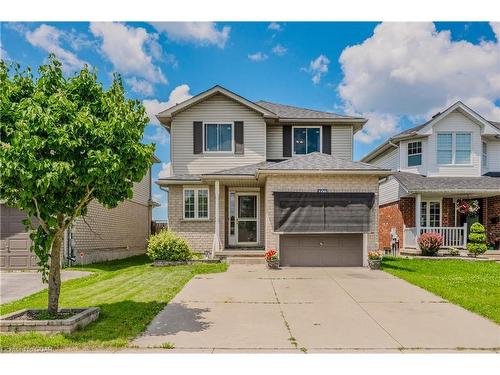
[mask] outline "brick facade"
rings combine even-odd
[[[415,199],[412,197],[402,197],[399,201],[384,205],[379,208],[379,226],[378,230],[379,236],[379,248],[382,250],[391,246],[391,235],[390,235],[392,228],[396,228],[396,232],[400,241],[400,247],[404,247],[403,240],[403,227],[415,227]]]
[[[151,214],[152,209],[148,204],[150,196],[150,173],[148,172],[141,182],[133,184],[133,198],[123,202],[113,209],[107,209],[96,201],[92,201],[89,205],[86,217],[77,219],[72,228],[75,243],[74,252],[76,259],[76,265],[81,263],[79,253],[84,252],[83,262],[86,264],[124,258],[145,253],[150,232]]]
[[[374,205],[371,211],[371,229],[368,235],[368,251],[372,251],[378,249],[378,177],[374,176],[322,176],[300,175],[276,175],[267,177],[265,189],[265,222],[266,236],[265,245],[266,249],[279,249],[279,234],[274,232],[274,201],[273,192],[280,191],[313,192],[320,188],[325,188],[332,192],[371,192],[375,193],[375,200]]]
[[[453,201],[453,198],[442,198],[441,213],[441,225],[444,227],[452,227],[456,226],[455,223],[455,205]]]
[[[495,242],[498,249],[500,249],[500,195],[499,195],[485,199],[486,203],[486,207],[484,210],[487,216],[486,223],[487,230],[490,234],[489,238]]]

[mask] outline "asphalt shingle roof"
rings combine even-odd
[[[395,172],[394,177],[410,192],[443,191],[455,191],[459,192],[476,191],[496,191],[500,192],[500,178],[487,176],[473,177],[428,177],[417,174],[404,172]]]
[[[349,116],[337,114],[336,113],[320,111],[297,107],[288,105],[280,104],[264,101],[258,101],[254,103],[274,113],[280,117],[284,119],[288,118],[293,119],[353,119],[364,120],[360,117]]]
[[[359,162],[341,158],[332,155],[316,152],[294,157],[277,163],[271,164],[263,168],[259,168],[262,170],[311,170],[320,171],[351,170],[382,171],[386,170],[366,163]]]
[[[276,161],[266,161],[264,162],[259,162],[259,163],[242,166],[237,167],[212,173],[208,173],[205,175],[222,175],[226,176],[231,175],[249,175],[254,176],[258,168],[264,168],[268,166],[276,163]]]
[[[179,180],[192,181],[196,181],[200,180],[200,175],[190,174],[180,174],[171,176],[167,177],[157,179],[162,181],[167,180],[165,181],[174,180]]]

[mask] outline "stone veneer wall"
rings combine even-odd
[[[279,249],[279,234],[274,232],[274,201],[273,192],[283,191],[296,192],[315,192],[320,188],[326,188],[330,192],[371,192],[375,193],[375,201],[371,213],[371,230],[368,236],[368,251],[372,251],[378,249],[378,188],[378,176],[343,175],[333,176],[322,176],[306,175],[272,175],[267,177],[265,189],[265,225],[266,229],[265,238],[265,245],[266,249]]]

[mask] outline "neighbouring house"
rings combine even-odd
[[[64,265],[79,264],[85,264],[122,258],[145,253],[148,238],[151,230],[152,208],[159,205],[151,199],[151,188],[152,184],[151,169],[149,169],[144,178],[139,182],[134,184],[132,198],[124,201],[112,209],[107,209],[96,201],[92,201],[89,206],[87,215],[77,219],[71,229],[67,230],[64,237],[62,261]],[[37,256],[30,251],[31,242],[29,235],[21,221],[27,216],[19,210],[0,203],[1,230],[0,235],[0,270],[20,270],[37,268]],[[154,162],[159,164],[159,160],[155,155]]]
[[[170,133],[172,176],[158,179],[157,183],[168,192],[168,227],[185,238],[195,250],[214,256],[236,257],[263,254],[263,250],[278,249],[281,266],[357,266],[366,265],[367,252],[378,248],[378,180],[392,173],[387,169],[353,161],[353,136],[368,121],[364,118],[347,116],[262,101],[252,102],[220,86],[216,86],[158,114],[157,118]]]
[[[457,102],[442,112],[438,113],[425,123],[395,135],[364,157],[361,161],[394,171],[393,175],[381,180],[379,192],[379,240],[381,248],[388,248],[391,244],[391,230],[396,232],[403,251],[411,253],[417,252],[416,240],[423,232],[439,232],[443,237],[443,247],[465,248],[467,239],[468,227],[474,221],[478,221],[486,227],[491,247],[500,248],[500,123],[486,120],[461,102]],[[464,199],[466,203],[479,203],[479,210],[474,218],[457,210]]]

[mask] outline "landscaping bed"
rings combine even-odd
[[[500,264],[495,262],[479,261],[470,262],[463,259],[443,259],[435,258],[431,259],[405,258],[400,258],[385,256],[382,262],[382,269],[387,272],[425,289],[449,301],[481,315],[500,324]]]
[[[227,264],[194,264],[171,267],[151,267],[152,262],[143,256],[91,265],[87,267],[76,267],[80,270],[93,271],[92,275],[78,279],[68,280],[62,284],[60,303],[61,307],[81,308],[96,305],[100,310],[99,319],[86,327],[71,334],[44,334],[35,332],[0,334],[0,351],[43,351],[68,348],[85,349],[115,348],[126,347],[130,341],[143,331],[149,323],[192,277],[199,274],[222,272],[227,269]],[[47,291],[45,290],[11,303],[0,305],[0,315],[4,315],[23,309],[47,308]]]

